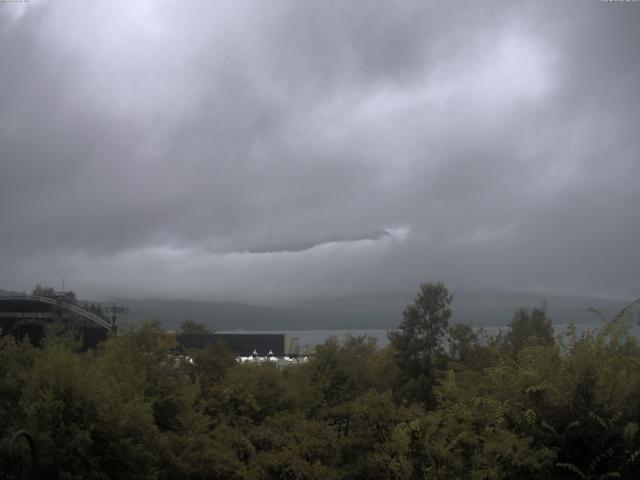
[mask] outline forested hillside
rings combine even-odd
[[[166,329],[176,329],[184,319],[194,319],[216,330],[250,329],[265,330],[291,330],[388,329],[395,328],[402,316],[402,309],[412,300],[413,290],[391,293],[373,293],[357,296],[319,298],[268,306],[229,302],[199,302],[193,301],[113,298],[114,303],[129,308],[130,313],[120,318],[119,322],[136,325],[151,319],[160,319]],[[549,314],[556,324],[593,322],[595,317],[585,314],[587,306],[595,307],[608,315],[614,315],[626,301],[619,299],[550,295],[500,290],[479,290],[473,291],[460,289],[454,292],[451,323],[467,323],[474,326],[503,326],[507,324],[515,309],[522,305],[534,305],[546,298],[549,304]]]
[[[0,469],[7,479],[15,466],[8,452],[9,434],[23,428],[31,432],[36,440],[41,478],[80,479],[480,479],[563,479],[640,478],[640,344],[629,332],[633,321],[629,309],[606,321],[598,332],[577,336],[572,328],[561,338],[554,338],[544,305],[515,311],[507,335],[489,338],[464,325],[449,325],[451,298],[443,284],[424,284],[414,302],[408,306],[389,346],[380,350],[371,339],[359,337],[340,342],[332,339],[319,346],[306,364],[279,369],[272,364],[240,364],[222,345],[189,353],[193,361],[173,354],[174,339],[153,321],[109,339],[94,351],[79,352],[76,342],[62,334],[38,348],[6,337],[0,340]]]

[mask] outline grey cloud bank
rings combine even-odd
[[[414,289],[424,280],[442,279],[456,286],[629,296],[640,293],[639,84],[640,4],[591,2],[317,2],[31,1],[27,4],[0,3],[0,289],[30,289],[36,282],[55,283],[63,274],[82,295],[155,296],[256,301]]]

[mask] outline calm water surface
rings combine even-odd
[[[218,333],[283,333],[290,337],[298,338],[298,342],[303,352],[311,351],[314,346],[322,343],[332,336],[336,336],[339,340],[343,340],[350,336],[365,336],[375,338],[379,347],[385,347],[389,342],[387,334],[390,330],[380,329],[355,329],[351,330],[290,330],[268,331],[222,331]],[[482,328],[487,336],[495,335],[501,333],[506,333],[509,329],[505,326],[489,326],[485,327],[475,327],[477,333]],[[578,335],[589,330],[594,331],[601,327],[602,323],[598,322],[588,323],[576,324],[576,330]],[[556,324],[554,327],[557,335],[561,334],[565,332],[569,324]],[[633,331],[636,337],[640,338],[640,326],[634,325]]]

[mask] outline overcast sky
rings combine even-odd
[[[640,295],[640,2],[562,1],[509,2],[469,1],[217,1],[167,0],[31,1],[27,3],[0,2],[0,289],[30,290],[36,282],[59,286],[62,278],[82,296],[110,295],[273,302],[309,297],[416,289],[420,281],[443,280],[454,288],[503,288],[532,291],[628,296]]]

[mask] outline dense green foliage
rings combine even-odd
[[[561,338],[553,338],[544,308],[516,311],[509,333],[500,339],[484,336],[463,325],[448,325],[450,297],[443,284],[426,284],[405,314],[401,328],[388,347],[380,350],[370,338],[331,339],[318,347],[308,363],[281,369],[272,364],[241,364],[220,345],[191,353],[192,360],[171,353],[175,340],[153,322],[110,338],[94,351],[80,352],[76,343],[63,335],[38,348],[6,338],[0,339],[0,472],[9,472],[7,444],[9,433],[25,428],[34,434],[40,455],[42,479],[392,479],[561,479],[640,478],[640,346],[630,333],[631,318],[628,312],[603,325],[601,331],[578,336],[573,328]]]
[[[186,319],[181,323],[179,330],[182,333],[186,333],[191,334],[195,333],[199,334],[206,333],[213,333],[207,326],[200,322],[198,322],[192,319]]]
[[[442,370],[445,364],[438,365],[438,360],[442,361],[444,358],[442,341],[447,331],[448,321],[451,316],[450,304],[453,298],[442,282],[421,284],[421,290],[414,302],[406,308],[403,314],[403,320],[397,332],[388,333],[399,368],[400,381],[397,387],[407,398],[428,406],[433,406],[435,402],[433,391],[436,382],[438,367]]]

